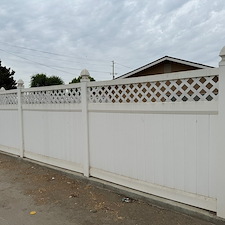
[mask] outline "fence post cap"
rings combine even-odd
[[[80,74],[81,78],[81,82],[83,82],[90,81],[89,76],[90,78],[90,74],[88,70],[87,69],[83,69]]]
[[[23,88],[24,86],[24,81],[21,79],[20,78],[17,82],[17,87],[19,88]]]
[[[220,57],[225,56],[225,45],[221,50],[219,55]]]
[[[221,50],[219,56],[221,57],[221,61],[219,62],[219,66],[225,66],[225,45]]]

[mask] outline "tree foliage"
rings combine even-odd
[[[9,68],[3,67],[1,64],[1,60],[0,63],[0,88],[3,87],[7,90],[11,89],[15,89],[16,87],[16,82],[13,77],[13,76],[15,73],[15,71],[14,71]]]
[[[36,87],[45,86],[47,85],[47,76],[44,74],[35,74],[37,75],[33,75],[31,78],[31,82],[30,86],[32,87]]]
[[[51,76],[47,78],[47,86],[54,85],[60,85],[64,84],[64,82],[60,77],[56,76]]]
[[[73,79],[70,83],[70,84],[75,83],[79,83],[81,79],[81,76],[78,77]],[[95,79],[93,77],[89,76],[90,81],[95,81]]]
[[[47,76],[46,74],[36,74],[31,77],[31,82],[30,86],[33,87],[49,86],[54,85],[60,85],[65,83],[63,81],[60,77],[56,76],[52,76],[48,77]]]

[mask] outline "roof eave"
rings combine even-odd
[[[196,67],[200,69],[210,68],[214,68],[214,67],[201,64],[188,61],[172,57],[168,56],[165,56],[161,58],[152,62],[132,71],[118,77],[116,79],[126,78],[134,74],[149,68],[164,61],[168,60],[173,62],[180,63],[190,66]]]

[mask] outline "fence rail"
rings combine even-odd
[[[89,82],[83,79],[80,84],[65,85],[25,89],[20,86],[17,90],[9,91],[0,91],[0,150],[82,173],[86,176],[92,176],[158,196],[216,212],[221,217],[225,218],[225,182],[221,179],[217,179],[219,171],[225,171],[225,166],[223,162],[225,155],[223,146],[225,145],[224,138],[221,134],[225,133],[225,107],[223,103],[225,96],[225,58],[219,68],[205,69],[137,78],[121,79],[111,81]]]
[[[149,80],[143,79],[142,83],[136,79],[126,79],[122,83],[119,79],[117,83],[114,80],[113,84],[108,82],[102,83],[104,82],[94,82],[87,85],[87,97],[89,103],[131,103],[154,102],[175,102],[198,101],[216,101],[218,94],[218,75],[213,74],[211,69],[207,69],[199,74],[195,72],[196,77],[189,73],[189,78],[185,72],[175,74],[165,77],[165,74],[163,80],[155,80],[149,77]],[[58,87],[49,87],[35,88],[21,91],[22,104],[50,104],[81,103],[81,86],[77,85],[61,85]],[[0,93],[0,105],[17,104],[17,92],[9,92],[7,93]],[[210,70],[212,75],[208,75]],[[201,74],[203,73],[207,74],[204,76]]]
[[[208,101],[217,100],[218,90],[218,76],[205,76],[207,77],[189,78],[172,80],[149,82],[138,83],[115,85],[102,86],[88,87],[88,98],[89,102],[94,103],[129,103],[152,102],[169,102],[204,101]]]

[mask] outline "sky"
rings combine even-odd
[[[22,79],[25,83],[25,87],[29,87],[31,76],[41,72],[49,76],[60,76],[67,85],[74,77],[78,77],[82,69],[86,68],[97,81],[112,79],[112,61],[115,61],[115,74],[119,76],[162,57],[166,55],[190,61],[217,67],[220,60],[219,53],[225,43],[225,0],[120,0],[12,0],[0,0],[0,58],[2,65],[15,71],[14,80]]]

